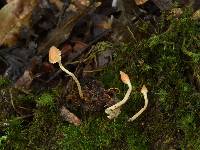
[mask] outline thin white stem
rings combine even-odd
[[[143,108],[132,117],[131,118],[130,117],[128,121],[130,122],[135,120],[137,118],[146,110],[148,103],[147,93],[143,93],[144,98],[145,100],[145,104]]]
[[[106,109],[105,112],[106,113],[110,116],[108,116],[109,119],[116,118],[120,113],[120,107],[124,104],[125,104],[128,99],[130,95],[132,90],[132,86],[130,82],[129,81],[128,86],[129,88],[126,93],[123,99],[123,100],[112,106]]]
[[[61,62],[62,61],[58,61],[59,66],[61,69],[62,70],[66,73],[70,75],[76,83],[77,85],[79,94],[82,99],[83,99],[83,93],[82,92],[80,83],[76,77],[73,73],[69,71],[65,68],[64,67]]]
[[[124,100],[122,100],[114,105],[106,109],[108,109],[113,110],[120,107],[121,106],[125,103],[127,102],[125,101],[127,101],[132,90],[132,88],[131,84],[128,84],[129,89],[127,91],[123,99]]]

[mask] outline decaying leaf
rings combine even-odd
[[[174,8],[170,10],[170,16],[176,17],[176,18],[180,17],[183,13],[183,12],[181,8]]]
[[[88,0],[75,0],[74,2],[75,6],[79,9],[81,9],[85,7],[88,7],[90,5],[90,1]]]
[[[171,9],[173,5],[172,0],[152,0],[155,4],[160,10],[167,10]]]
[[[196,20],[200,20],[200,9],[195,12],[194,13],[192,17],[192,18]]]
[[[33,10],[37,3],[37,0],[31,0],[27,1],[21,0],[13,0],[3,7],[0,11],[0,18],[1,22],[0,25],[0,29],[4,29],[5,30],[0,30],[0,45],[4,44],[10,46],[15,44],[20,28],[29,24],[31,15]]]
[[[66,107],[62,106],[61,110],[60,108],[60,113],[64,120],[70,123],[76,125],[74,126],[79,126],[81,124],[81,120],[74,114],[67,109]]]
[[[17,88],[21,88],[19,89],[23,88],[21,89],[27,89],[25,90],[29,89],[32,82],[33,81],[32,72],[28,70],[26,70],[22,76],[16,81],[15,86]]]
[[[62,9],[64,4],[63,3],[61,0],[49,0],[50,2],[51,3],[55,5],[61,12]]]
[[[137,5],[141,5],[148,1],[149,0],[135,0],[135,2]]]

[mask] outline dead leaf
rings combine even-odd
[[[62,106],[61,110],[60,108],[60,113],[64,120],[69,122],[70,123],[76,125],[74,126],[79,126],[81,124],[81,120],[74,114],[69,111],[66,107]]]
[[[76,0],[74,3],[75,6],[79,9],[83,9],[84,7],[88,7],[90,5],[90,1],[88,0]]]
[[[135,0],[135,2],[137,5],[141,5],[147,2],[149,0]]]
[[[59,10],[60,12],[62,9],[64,4],[63,3],[61,0],[49,0],[50,2],[51,3],[55,5]]]
[[[88,45],[80,41],[75,41],[75,44],[73,48],[74,51],[77,51],[81,49],[85,49]]]
[[[173,6],[172,0],[152,0],[155,5],[161,10],[168,10],[172,8]]]
[[[31,84],[33,80],[32,76],[32,72],[28,70],[25,70],[24,74],[17,80],[15,84],[15,88],[25,89],[28,90],[29,89]]]
[[[96,27],[104,29],[111,29],[112,23],[109,21],[102,21],[102,22],[96,25]]]
[[[195,20],[200,20],[200,9],[198,10],[193,14],[192,18]]]
[[[54,71],[54,67],[53,64],[46,62],[45,61],[42,65],[42,70],[43,72],[49,74],[47,73],[52,73]]]
[[[64,57],[68,55],[73,51],[72,46],[70,43],[66,42],[63,47],[61,51],[61,56]]]
[[[4,20],[0,23],[0,29],[4,29],[2,30],[0,30],[0,45],[4,44],[9,46],[14,45],[17,39],[17,35],[19,34],[19,31],[22,26],[26,26],[29,24],[31,15],[33,10],[37,3],[37,0],[31,0],[27,1],[21,0],[13,0],[3,7],[0,11],[0,20]]]

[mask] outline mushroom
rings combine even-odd
[[[120,113],[120,108],[128,99],[132,90],[132,86],[129,78],[128,75],[121,71],[120,70],[121,79],[123,83],[127,84],[129,88],[126,93],[122,101],[121,101],[110,107],[105,110],[105,113],[109,115],[107,117],[110,119],[116,118]]]
[[[144,84],[141,90],[142,95],[143,94],[145,100],[145,104],[143,108],[132,117],[131,118],[130,117],[128,121],[130,122],[134,121],[137,117],[141,115],[143,111],[144,112],[146,109],[148,104],[148,100],[147,96],[148,90]]]
[[[83,92],[82,92],[80,84],[78,80],[75,75],[71,72],[69,71],[65,68],[64,67],[61,62],[61,51],[57,48],[54,46],[52,46],[49,51],[49,62],[55,64],[53,63],[58,63],[60,68],[61,68],[62,72],[63,71],[72,77],[75,82],[76,82],[78,89],[79,94],[82,99],[83,99]]]

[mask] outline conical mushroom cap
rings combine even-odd
[[[53,63],[58,63],[56,62],[61,61],[61,51],[57,48],[54,46],[52,46],[49,51],[49,62],[55,64]]]
[[[128,84],[130,83],[130,80],[127,74],[121,71],[120,70],[121,79],[123,83]]]
[[[141,90],[141,93],[144,94],[145,94],[149,91],[148,90],[144,84]]]

